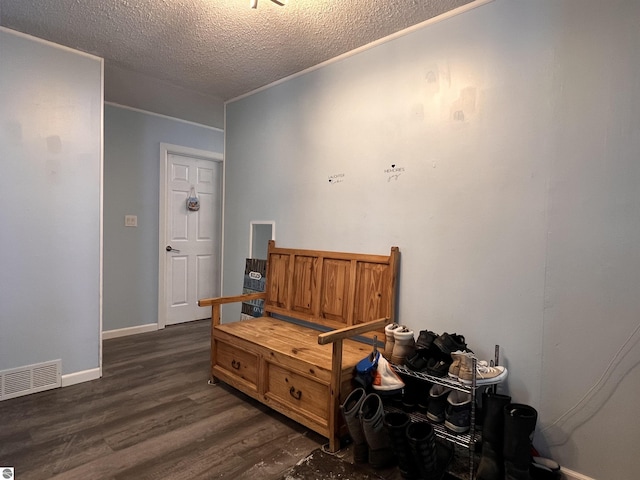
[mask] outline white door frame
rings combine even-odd
[[[165,276],[167,255],[165,249],[167,242],[165,237],[166,231],[166,212],[167,204],[166,200],[167,184],[168,156],[173,154],[220,162],[224,170],[224,154],[165,143],[160,143],[160,167],[159,214],[158,257],[159,261],[158,280],[158,329],[164,329],[166,325],[166,280]],[[224,184],[220,192],[221,220],[221,236],[224,237],[224,210],[223,206],[224,196]],[[220,270],[220,275],[222,278],[222,264]],[[222,248],[220,248],[220,257],[222,257]]]

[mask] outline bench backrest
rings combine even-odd
[[[335,329],[387,317],[393,321],[395,317],[397,274],[399,262],[399,249],[393,246],[389,255],[378,255],[283,248],[276,247],[275,242],[270,240],[268,249],[265,309],[266,316],[274,314],[293,318]]]

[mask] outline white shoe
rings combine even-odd
[[[374,372],[372,386],[374,390],[388,392],[400,390],[406,386],[400,377],[392,368],[384,357],[379,357],[377,368]]]

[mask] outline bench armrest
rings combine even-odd
[[[389,317],[385,317],[379,319],[356,325],[346,327],[323,333],[318,336],[318,344],[323,345],[345,339],[383,327],[392,322]]]
[[[233,296],[202,299],[197,302],[200,307],[212,306],[212,328],[221,324],[221,305],[224,304],[242,302],[250,300],[262,299],[266,299],[266,292],[256,292],[258,293],[244,294]]]
[[[256,293],[244,294],[233,296],[202,299],[198,300],[198,305],[202,307],[225,304],[230,303],[243,302],[247,300],[264,299],[266,298],[266,292],[258,292]]]

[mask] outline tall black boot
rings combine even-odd
[[[408,480],[416,480],[420,478],[418,466],[411,452],[407,435],[407,429],[411,422],[410,416],[403,412],[390,412],[385,414],[384,419],[384,425],[391,440],[391,446],[397,460],[400,472],[403,479]]]
[[[487,393],[483,395],[483,413],[484,411],[482,442],[482,454],[477,473],[477,480],[504,480],[504,467],[502,453],[503,449],[504,429],[504,407],[512,401],[510,396],[493,393]]]
[[[430,423],[426,422],[416,422],[409,425],[406,433],[411,451],[418,466],[420,474],[420,478],[431,480],[441,480],[444,476],[447,468],[453,457],[454,450],[452,445],[445,441],[436,441],[434,430]]]
[[[415,411],[417,407],[418,393],[423,384],[422,380],[411,376],[405,375],[400,375],[405,385],[404,391],[402,399],[402,410],[409,413]]]
[[[513,403],[505,406],[504,411],[504,445],[503,450],[505,473],[505,480],[531,480],[530,469],[532,458],[531,450],[532,444],[532,439],[537,419],[537,412],[533,407],[526,405]]]

